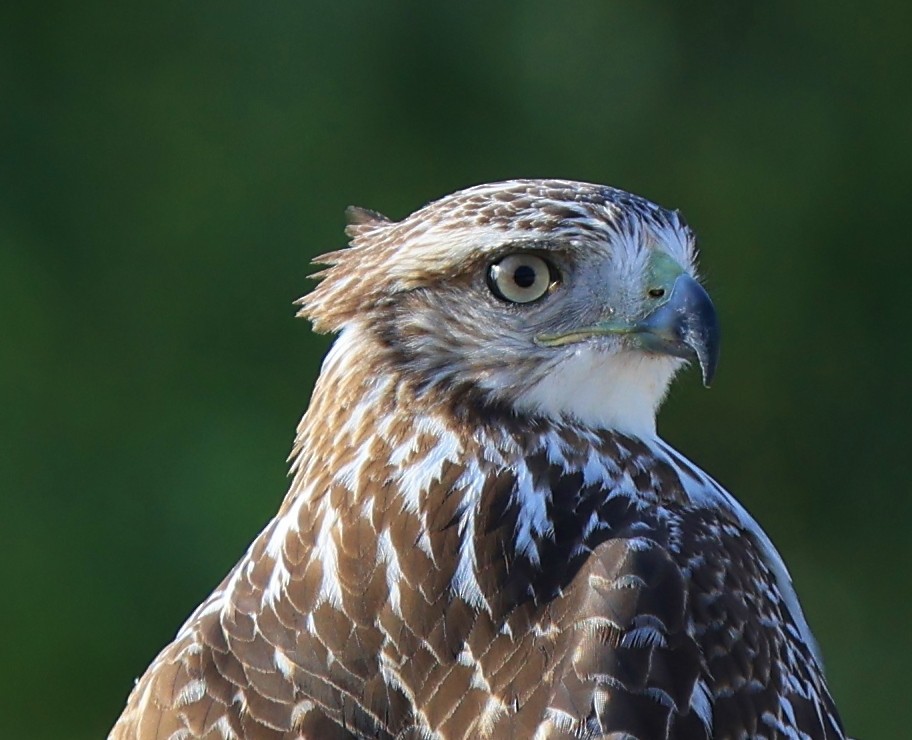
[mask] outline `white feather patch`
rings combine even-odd
[[[485,477],[482,473],[476,460],[471,460],[455,485],[456,490],[462,490],[462,500],[458,524],[458,531],[460,535],[460,543],[456,566],[451,585],[453,593],[471,606],[491,613],[491,609],[477,579],[477,567],[475,547],[475,523]]]
[[[424,430],[431,431],[437,438],[436,445],[419,461],[413,461],[401,468],[398,478],[398,487],[404,503],[404,508],[412,514],[417,514],[420,509],[421,500],[433,484],[439,480],[442,474],[444,465],[448,462],[456,462],[459,458],[462,448],[457,436],[449,431],[431,424],[424,418],[418,428],[419,433]],[[415,444],[414,440],[405,444]]]
[[[646,439],[655,436],[655,415],[671,380],[683,361],[674,358],[635,351],[608,352],[599,350],[597,344],[582,343],[546,376],[520,395],[515,403],[517,410],[541,414],[559,421],[571,420],[593,428],[609,429]]]
[[[524,465],[517,465],[515,470],[516,484],[514,495],[518,508],[515,535],[515,547],[518,553],[526,556],[533,565],[540,566],[540,558],[536,539],[542,536],[553,534],[551,523],[547,508],[550,497],[550,491],[535,487],[529,468]]]
[[[342,588],[338,574],[338,554],[337,547],[333,538],[333,533],[339,522],[338,512],[333,508],[327,505],[322,513],[322,517],[314,548],[314,558],[320,561],[322,568],[322,577],[320,589],[317,595],[316,606],[326,601],[334,608],[342,608]]]
[[[402,619],[400,583],[403,576],[400,566],[397,552],[392,542],[390,533],[388,529],[384,529],[379,535],[377,553],[378,561],[386,566],[386,581],[389,592],[390,605],[395,615]]]

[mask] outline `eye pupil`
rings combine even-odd
[[[530,265],[522,265],[517,268],[513,274],[513,281],[521,288],[530,288],[536,283],[536,272]]]

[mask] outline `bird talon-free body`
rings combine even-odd
[[[110,738],[463,739],[845,737],[826,683],[817,649],[781,558],[761,528],[732,496],[658,437],[654,417],[674,375],[689,358],[698,362],[708,384],[718,363],[719,329],[714,308],[696,275],[694,237],[678,213],[611,187],[567,181],[522,180],[483,185],[444,197],[396,223],[365,209],[350,209],[350,248],[324,256],[320,285],[299,304],[318,332],[338,332],[293,445],[291,487],[278,513],[215,592],[197,609],[138,681]]]

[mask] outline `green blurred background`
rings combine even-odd
[[[343,207],[354,202],[399,217],[449,191],[478,182],[522,176],[555,176],[611,183],[681,209],[701,236],[704,270],[725,327],[723,358],[716,386],[706,393],[692,371],[679,381],[659,423],[665,436],[737,494],[767,529],[785,556],[827,660],[830,683],[850,732],[867,739],[905,737],[912,613],[909,397],[909,233],[912,156],[912,7],[909,3],[741,2],[714,3],[606,2],[99,2],[5,3],[0,21],[0,738],[98,738],[106,734],[137,675],[238,557],[284,496],[286,455],[328,342],[293,317],[292,301],[308,289],[311,257],[343,245]]]

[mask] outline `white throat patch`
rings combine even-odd
[[[541,414],[556,420],[573,420],[592,428],[608,429],[642,438],[653,438],[656,433],[655,416],[675,373],[684,363],[679,359],[636,351],[604,352],[585,344],[580,344],[572,355],[557,365],[553,371],[519,396],[515,403],[516,410]]]

